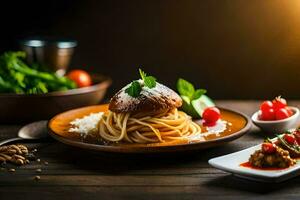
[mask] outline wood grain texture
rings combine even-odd
[[[283,183],[275,184],[267,184],[249,181],[237,178],[229,174],[213,168],[208,165],[207,160],[213,157],[229,153],[246,148],[261,142],[266,135],[259,131],[256,127],[252,127],[251,131],[241,138],[226,145],[202,151],[183,153],[155,155],[127,155],[111,153],[96,154],[63,145],[52,140],[47,143],[30,143],[30,147],[38,149],[37,155],[42,162],[32,162],[28,165],[20,167],[15,167],[16,173],[10,173],[4,170],[0,170],[0,199],[98,199],[198,199],[282,199],[298,199],[300,194],[300,178],[298,177]],[[218,101],[218,105],[239,110],[250,116],[257,108],[259,101]],[[0,138],[4,139],[15,135],[20,126],[10,126],[0,125]],[[300,106],[300,101],[293,101],[291,105]],[[36,175],[42,178],[38,181],[33,180]],[[39,174],[36,169],[43,169]],[[45,166],[44,161],[50,162]]]

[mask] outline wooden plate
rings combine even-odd
[[[86,139],[84,140],[77,134],[68,132],[70,126],[70,122],[77,118],[80,118],[91,113],[104,112],[108,110],[108,106],[106,103],[105,105],[101,105],[85,107],[68,111],[55,116],[50,120],[48,124],[49,134],[55,139],[65,144],[85,149],[96,151],[116,152],[123,153],[148,153],[171,152],[185,151],[190,150],[203,149],[221,145],[225,143],[236,139],[240,137],[244,134],[250,129],[251,125],[250,119],[245,115],[241,113],[228,109],[220,108],[221,112],[222,119],[228,121],[232,126],[228,126],[227,130],[217,136],[215,135],[207,137],[205,141],[190,143],[166,143],[144,144],[126,144],[122,143],[114,144],[105,144],[98,141]]]

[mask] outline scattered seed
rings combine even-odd
[[[40,176],[36,176],[33,178],[37,181],[41,179],[41,177]]]
[[[7,171],[11,172],[15,172],[16,170],[12,168],[11,168]]]
[[[41,162],[41,160],[39,159],[35,160],[38,162]]]
[[[7,152],[9,155],[13,155],[17,153],[18,152],[14,149],[8,149]]]
[[[19,165],[23,165],[24,163],[25,162],[21,159],[18,159],[14,162]]]
[[[43,163],[46,165],[50,164],[46,161]]]
[[[13,154],[17,153],[20,154],[22,153],[18,146],[17,146],[13,144],[14,145],[10,145],[8,148],[8,152],[9,151]]]
[[[0,152],[7,151],[8,147],[9,146],[1,146],[0,148]]]
[[[14,144],[10,145],[2,146],[0,148],[0,167],[5,167],[6,162],[9,162],[16,165],[23,165],[29,163],[29,160],[36,160],[36,158],[34,154],[32,153],[29,154],[28,152],[28,148],[26,146],[19,144]],[[11,169],[8,171],[12,172],[16,169]],[[34,152],[38,151],[35,148]]]
[[[33,152],[37,152],[37,149],[36,148],[31,151]]]
[[[7,160],[11,160],[11,156],[7,155],[3,153],[0,153],[0,156],[6,159]]]
[[[15,158],[25,160],[25,158],[23,156],[15,154],[14,156]]]
[[[38,173],[42,172],[42,169],[36,169],[36,172],[40,172]]]
[[[21,151],[23,155],[24,154],[28,154],[28,150],[26,146],[22,145],[17,145]]]

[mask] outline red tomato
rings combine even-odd
[[[293,131],[293,135],[298,138],[300,138],[300,130],[299,129],[295,129],[297,130]]]
[[[264,101],[260,106],[260,110],[263,111],[271,109],[273,109],[273,103],[270,101]]]
[[[290,144],[295,144],[296,140],[295,136],[291,134],[284,134],[284,136],[283,137],[286,142]]]
[[[265,121],[271,120],[275,120],[275,114],[274,109],[270,109],[262,111],[261,112],[259,116],[260,119],[263,120],[267,120]]]
[[[276,150],[275,146],[273,145],[275,144],[269,143],[263,143],[262,146],[262,150],[265,154],[266,153],[270,154],[275,152]]]
[[[297,144],[300,144],[300,132],[297,130],[293,132],[294,137],[296,138]]]
[[[72,80],[76,83],[78,87],[86,87],[92,85],[92,81],[91,77],[86,71],[82,70],[73,70],[71,71],[67,74],[67,77]]]
[[[284,139],[287,143],[291,144],[295,144],[296,140],[294,136],[295,135],[290,134],[286,134],[284,135]]]
[[[202,117],[204,121],[205,124],[210,125],[214,125],[216,121],[217,122],[220,118],[221,114],[220,115],[220,110],[218,108],[214,107],[209,107],[205,109],[202,115]]]
[[[300,131],[299,130],[295,130],[293,133],[294,137],[295,137],[298,144],[300,144]]]
[[[280,120],[285,119],[289,117],[290,117],[290,115],[286,108],[280,108],[280,109],[276,111],[275,116],[276,116],[276,120]]]
[[[280,110],[278,109],[285,108],[287,105],[287,101],[283,98],[280,97],[282,96],[280,96],[276,97],[273,101],[273,106],[275,111]]]

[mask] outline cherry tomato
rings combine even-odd
[[[263,111],[271,109],[273,109],[273,103],[270,101],[264,101],[260,106],[260,110]]]
[[[263,143],[262,146],[262,150],[265,154],[266,153],[270,154],[275,152],[276,150],[275,146],[273,145],[275,144],[269,143]]]
[[[280,110],[278,109],[285,108],[287,105],[287,101],[283,98],[282,98],[279,96],[277,97],[273,100],[273,106],[275,111]]]
[[[293,131],[293,135],[300,138],[300,130],[299,129],[295,129],[297,130]]]
[[[213,125],[220,119],[220,110],[218,108],[214,107],[209,107],[205,109],[202,115],[202,117],[204,121],[205,124],[208,125],[212,126]]]
[[[67,77],[72,80],[76,83],[78,87],[86,87],[92,85],[92,81],[91,77],[86,71],[82,70],[73,70],[71,71],[67,74]]]
[[[290,115],[286,108],[280,108],[280,109],[276,111],[275,116],[276,116],[276,120],[280,120],[285,119],[289,117],[290,117]]]
[[[275,120],[275,114],[274,109],[269,109],[267,110],[261,111],[260,115],[259,116],[260,119],[263,120]]]
[[[295,130],[293,133],[294,137],[295,137],[298,144],[300,144],[300,131],[299,130]]]
[[[284,139],[287,143],[291,144],[295,144],[296,140],[294,136],[295,135],[290,134],[286,134],[284,135]]]

